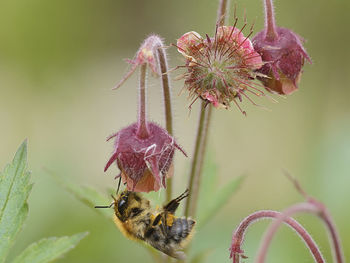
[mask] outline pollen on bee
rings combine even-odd
[[[168,226],[172,226],[175,218],[174,215],[170,214],[168,214],[166,220],[166,225]]]

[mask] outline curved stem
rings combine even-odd
[[[286,171],[285,174],[289,180],[293,183],[298,192],[307,200],[307,204],[314,207],[308,211],[303,211],[306,212],[310,212],[314,214],[320,218],[324,223],[329,233],[329,236],[332,249],[333,261],[339,263],[345,262],[344,254],[342,248],[340,238],[338,232],[331,216],[327,208],[324,204],[312,197],[308,195],[306,191],[303,189],[298,180],[293,177]],[[303,212],[302,208],[300,212]]]
[[[139,138],[146,138],[150,136],[146,118],[146,79],[147,65],[148,64],[144,63],[141,65],[140,72],[139,93],[139,99],[138,118],[138,122],[137,133],[136,133]]]
[[[261,263],[265,262],[266,257],[268,249],[271,243],[273,237],[282,223],[283,223],[289,218],[295,214],[301,212],[318,213],[318,209],[310,203],[302,203],[291,206],[282,213],[279,216],[276,221],[272,223],[270,227],[267,230],[261,242],[261,244],[257,254],[256,263]],[[325,261],[316,244],[314,247],[309,241],[311,237],[307,232],[303,234],[309,239],[304,240],[308,246],[312,255],[313,255],[315,261],[320,263]]]
[[[330,242],[332,246],[333,250],[333,257],[334,261],[340,263],[344,263],[345,261],[344,255],[342,251],[342,248],[340,238],[335,225],[332,218],[329,213],[326,209],[321,213],[319,215],[324,222],[329,232],[330,238],[331,238]]]
[[[317,263],[321,263],[325,262],[321,253],[318,247],[315,242],[312,238],[310,234],[295,220],[291,217],[285,216],[280,212],[268,210],[262,210],[253,213],[241,221],[241,222],[234,232],[230,249],[231,253],[230,256],[233,260],[233,263],[239,263],[241,257],[246,258],[243,251],[241,247],[244,241],[245,234],[249,226],[253,223],[261,219],[272,218],[279,220],[279,219],[283,218],[282,222],[294,229],[307,246],[312,254]]]
[[[265,39],[269,41],[272,41],[278,38],[278,34],[276,30],[275,17],[274,13],[273,0],[264,0],[265,12],[265,28],[266,32]]]
[[[333,252],[334,261],[338,263],[344,263],[344,256],[342,252],[340,239],[335,226],[331,217],[329,213],[323,205],[316,200],[310,200],[309,202],[301,203],[292,206],[287,209],[280,218],[273,223],[268,229],[262,242],[261,243],[256,262],[259,263],[263,263],[266,257],[267,251],[272,239],[278,228],[282,223],[284,219],[298,213],[304,212],[314,214],[320,217],[324,222],[329,232],[331,240],[331,244]]]

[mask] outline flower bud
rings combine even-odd
[[[107,141],[114,137],[115,137],[115,149],[113,154],[106,165],[104,171],[106,171],[114,161],[117,165],[121,172],[117,177],[121,176],[123,182],[129,191],[144,192],[157,191],[162,187],[166,187],[165,178],[172,176],[171,169],[175,148],[179,149],[181,151],[186,155],[184,151],[177,145],[173,137],[169,135],[167,131],[156,124],[148,121],[149,136],[146,138],[138,138],[137,133],[138,124],[134,123],[127,127],[122,129],[118,132],[107,139]]]
[[[159,76],[160,74],[157,62],[158,59],[156,50],[164,46],[163,42],[159,36],[155,35],[152,35],[144,40],[136,54],[134,58],[125,60],[132,65],[130,69],[113,89],[117,89],[124,84],[127,79],[135,72],[137,68],[143,64],[147,64],[151,70],[152,74],[155,76]]]
[[[259,32],[253,39],[253,45],[255,50],[261,55],[262,59],[265,64],[257,71],[263,75],[258,77],[265,86],[267,90],[284,95],[289,95],[298,89],[298,83],[300,79],[305,57],[311,64],[311,60],[303,47],[301,38],[290,30],[285,28],[276,27],[277,37],[273,39],[266,37],[266,30]]]

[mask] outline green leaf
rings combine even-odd
[[[69,237],[67,236],[56,238],[58,237],[45,238],[28,246],[21,254],[14,259],[13,263],[43,263],[50,262],[56,259],[75,247],[80,241],[82,239],[89,233],[85,232],[83,233],[79,233]]]
[[[27,141],[25,140],[17,151],[11,164],[7,165],[0,175],[0,262],[4,262],[11,246],[12,246],[17,233],[20,231],[25,219],[26,219],[28,212],[27,200],[32,186],[30,183],[30,174],[27,170]]]
[[[217,183],[218,179],[217,174],[217,166],[215,162],[214,163],[214,158],[210,155],[205,164],[202,179],[200,203],[199,204],[198,228],[204,226],[210,219],[214,217],[223,206],[227,203],[229,199],[236,191],[243,180],[244,176],[235,177],[228,183],[220,189],[217,189]]]
[[[114,200],[108,199],[109,195],[106,194],[105,196],[101,194],[91,187],[78,185],[67,179],[58,176],[51,171],[47,171],[59,184],[80,201],[98,213],[102,214],[104,216],[109,219],[111,219],[113,214],[109,209],[99,209],[93,208],[97,205],[108,205]]]

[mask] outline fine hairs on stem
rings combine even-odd
[[[262,210],[253,213],[242,220],[239,225],[233,233],[232,241],[230,249],[230,256],[234,263],[239,263],[241,258],[246,258],[244,252],[241,248],[244,241],[245,235],[248,228],[250,226],[261,219],[271,218],[276,219],[283,217],[282,223],[284,223],[296,231],[296,232],[304,242],[309,249],[312,255],[317,263],[324,263],[325,261],[320,251],[320,250],[311,236],[297,221],[292,218],[287,216],[285,218],[281,212],[266,210]]]
[[[337,230],[333,220],[327,208],[324,204],[312,197],[308,195],[304,189],[303,189],[298,181],[287,172],[284,172],[288,179],[292,182],[299,193],[305,198],[306,202],[295,205],[290,207],[286,213],[294,214],[302,212],[310,213],[315,215],[321,219],[325,225],[329,234],[329,238],[331,246],[333,257],[334,262],[341,263],[345,262],[343,250],[341,244],[340,237]],[[271,225],[270,230],[271,232],[274,231]],[[266,238],[268,238],[268,232],[266,232]],[[275,224],[277,225],[277,221]]]
[[[138,117],[138,121],[137,136],[142,139],[147,138],[150,136],[148,125],[146,119],[146,79],[147,65],[148,64],[144,63],[141,66],[140,71],[139,92],[139,104]]]
[[[253,222],[263,218],[272,218],[276,219],[266,231],[260,244],[255,263],[264,263],[266,258],[268,249],[271,244],[272,239],[283,222],[294,229],[302,239],[308,248],[313,257],[315,262],[320,263],[325,262],[320,250],[308,232],[296,221],[292,218],[295,214],[302,213],[310,213],[319,217],[324,223],[328,231],[333,254],[334,262],[341,263],[345,262],[340,240],[338,233],[328,210],[322,203],[308,195],[302,188],[297,180],[286,173],[287,177],[291,180],[296,188],[306,200],[306,202],[295,204],[286,209],[282,213],[275,211],[258,211],[250,215],[243,220],[234,232],[232,240],[230,257],[233,258],[233,262],[236,263],[240,262],[240,257],[245,258],[244,253],[241,247],[243,243],[246,230]]]
[[[269,245],[270,245],[273,237],[282,223],[286,221],[287,218],[289,218],[298,212],[305,211],[312,212],[310,213],[316,212],[315,208],[311,205],[306,203],[297,204],[290,207],[280,214],[267,230],[261,242],[260,247],[258,251],[255,263],[260,263],[265,262],[266,257]],[[309,245],[308,241],[303,238],[310,251],[314,258],[315,262],[326,262],[322,256],[319,251],[319,249],[316,244],[314,245]],[[303,234],[308,236],[308,238],[312,238],[307,232]]]
[[[272,41],[279,37],[278,36],[276,29],[275,18],[273,3],[273,0],[262,0],[264,1],[265,13],[265,24],[266,32],[265,39],[271,41]]]

